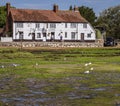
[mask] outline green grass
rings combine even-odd
[[[0,51],[0,66],[4,65],[6,67],[4,68],[0,68],[0,81],[2,84],[4,78],[8,78],[8,82],[7,84],[5,80],[5,85],[4,89],[0,89],[0,93],[4,94],[7,93],[13,96],[12,92],[16,91],[16,95],[21,95],[29,91],[29,89],[38,90],[40,89],[47,93],[49,93],[44,96],[46,97],[58,97],[58,99],[56,98],[56,103],[59,99],[59,102],[60,100],[62,105],[67,106],[111,106],[115,105],[116,102],[119,102],[120,96],[115,96],[116,94],[120,94],[119,88],[120,86],[120,49],[118,48],[72,48],[50,49],[46,48],[28,49],[24,49],[21,51],[15,48],[1,48]],[[38,89],[30,87],[28,86],[30,85],[25,83],[29,79],[35,79],[36,83],[40,84],[44,82],[43,84],[44,86]],[[74,99],[70,99],[69,95],[72,93],[74,94],[78,97]],[[84,74],[84,71],[91,70],[89,69],[93,66],[94,70],[90,71],[90,74]],[[93,94],[93,98],[89,99],[84,98],[84,96],[88,96]],[[85,64],[91,62],[92,64],[86,67]],[[19,64],[17,65],[19,66],[15,67],[10,64]],[[103,90],[99,91],[99,88],[103,88]],[[48,102],[43,105],[50,103]],[[11,79],[9,81],[9,78],[13,78]],[[83,98],[80,96],[83,95]],[[0,105],[2,105],[2,101],[1,103]],[[81,88],[83,87],[84,89]]]

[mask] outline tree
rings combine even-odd
[[[95,21],[97,18],[94,11],[92,10],[94,9],[84,6],[80,6],[82,7],[78,7],[78,9],[81,15],[89,22],[93,25],[94,25]],[[72,4],[69,8],[69,10],[73,10]]]
[[[6,19],[6,6],[1,6],[0,9],[0,27],[1,29],[4,25],[5,27]]]
[[[101,26],[105,27],[106,31],[106,36],[110,36],[116,38],[116,39],[120,39],[120,4],[119,6],[111,7],[105,10],[101,13],[100,14],[100,15],[97,20],[97,23],[96,21],[97,26]]]
[[[84,6],[80,6],[82,7],[78,7],[79,9],[80,14],[89,22],[93,25],[94,25],[96,18],[97,18],[94,11],[92,10],[94,9]]]

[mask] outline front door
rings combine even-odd
[[[81,33],[81,40],[83,43],[84,39],[84,33]]]
[[[46,33],[43,33],[43,41],[46,41],[46,37],[47,37]]]
[[[32,33],[32,40],[35,41],[35,33]]]
[[[23,40],[23,32],[19,32],[19,39],[22,40]]]
[[[51,32],[51,41],[54,41],[55,39],[55,32]]]

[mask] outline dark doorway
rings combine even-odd
[[[35,41],[35,33],[32,33],[32,40]]]
[[[83,43],[84,39],[84,33],[81,33],[81,40]]]
[[[43,33],[43,41],[46,41],[47,37],[47,34],[45,33]]]
[[[54,41],[55,39],[55,32],[51,32],[51,41]]]
[[[20,31],[19,34],[19,39],[22,40],[23,40],[23,32]]]
[[[46,37],[46,33],[43,33],[43,37]]]

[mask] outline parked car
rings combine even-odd
[[[112,37],[107,37],[104,41],[104,46],[116,46],[117,45],[117,41]]]

